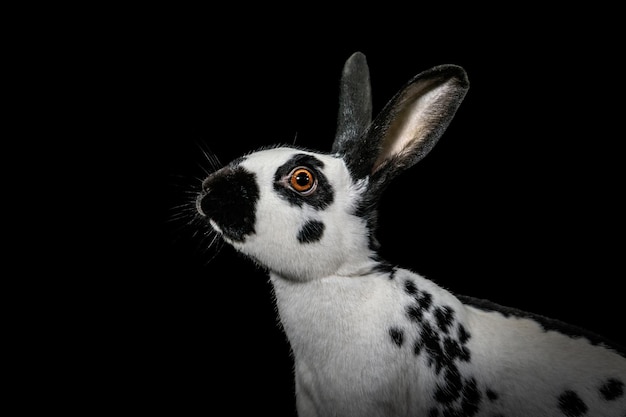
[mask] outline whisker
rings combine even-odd
[[[200,165],[200,167],[204,172],[206,176],[216,171],[223,166],[223,165],[215,153],[210,149],[206,143],[201,142],[197,144],[200,151],[204,158],[204,163],[208,163],[208,168],[203,164]]]
[[[176,191],[176,202],[169,209],[168,223],[175,227],[173,240],[178,242],[193,243],[194,251],[201,256],[202,264],[208,264],[216,258],[225,246],[224,240],[196,210],[196,199],[201,189],[203,179],[223,166],[216,154],[204,143],[199,141],[195,143],[199,150],[200,157],[196,164],[199,171],[191,175],[177,175],[175,179],[177,184]]]
[[[211,256],[204,262],[205,266],[206,266],[216,258],[221,251],[224,246],[224,242],[216,232],[212,233],[214,234],[213,238],[209,244],[208,248],[214,248],[214,252],[212,256]]]

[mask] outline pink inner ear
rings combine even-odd
[[[452,88],[445,83],[430,90],[426,86],[418,84],[409,87],[398,101],[397,107],[399,111],[392,115],[393,119],[386,130],[379,155],[372,168],[372,173],[378,171],[386,162],[395,157],[403,160],[407,155],[411,155],[418,151],[430,132],[441,123],[442,113],[446,111],[446,97]]]

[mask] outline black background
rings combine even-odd
[[[546,16],[542,10],[517,16],[507,12],[494,19],[464,19],[454,23],[441,16],[402,11],[331,27],[325,15],[316,16],[305,26],[307,12],[277,23],[259,18],[252,24],[216,13],[170,15],[166,9],[153,13],[137,13],[123,23],[122,37],[114,25],[105,25],[93,45],[103,55],[90,61],[97,99],[105,110],[90,127],[92,133],[105,133],[97,143],[106,159],[99,173],[108,179],[96,197],[114,222],[102,222],[116,243],[106,243],[105,260],[97,266],[112,279],[98,282],[107,302],[100,324],[106,329],[107,348],[121,388],[111,389],[111,397],[138,399],[135,406],[183,412],[192,409],[251,409],[260,414],[289,415],[294,409],[292,365],[288,344],[278,325],[268,281],[263,272],[228,247],[210,248],[189,222],[190,200],[210,166],[204,154],[209,150],[223,163],[259,147],[280,142],[329,151],[335,128],[339,77],[344,62],[355,50],[365,52],[370,68],[375,114],[410,77],[437,64],[450,63],[465,67],[471,87],[453,122],[431,153],[388,188],[381,204],[379,236],[385,258],[421,274],[453,292],[470,295],[567,321],[624,343],[623,250],[623,107],[622,67],[617,64],[618,38],[604,15]]]

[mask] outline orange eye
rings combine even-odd
[[[298,167],[292,171],[289,182],[291,186],[294,190],[298,192],[306,195],[313,192],[315,190],[317,183],[316,179],[312,172],[308,169],[303,167]]]

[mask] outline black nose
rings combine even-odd
[[[232,169],[229,167],[225,167],[211,174],[201,182],[201,190],[196,199],[196,210],[203,216],[210,217],[210,214],[213,210],[213,206],[219,204],[219,199],[224,200],[225,196],[220,195],[220,191],[224,188],[223,184],[227,181],[228,177],[232,175]]]
[[[228,167],[225,167],[221,169],[212,173],[202,181],[201,188],[201,189],[203,193],[208,193],[211,187],[211,185],[216,179],[217,178],[221,176],[227,175],[228,171]]]
[[[215,222],[226,236],[236,241],[243,241],[246,235],[254,233],[256,204],[259,197],[259,190],[254,174],[240,167],[231,168],[227,167],[212,174],[202,182],[202,189],[196,200],[196,209],[203,216]]]
[[[201,190],[196,199],[196,209],[203,217],[212,217],[216,209],[219,205],[220,200],[223,200],[227,197],[221,192],[223,188],[220,184],[221,181],[212,175],[203,180]]]

